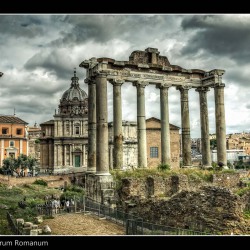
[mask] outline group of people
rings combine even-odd
[[[64,210],[69,213],[70,212],[75,210],[75,204],[74,199],[66,199],[60,200],[59,198],[55,198],[52,196],[49,200],[48,197],[45,197],[45,206],[51,209],[51,213],[53,214],[57,214]]]

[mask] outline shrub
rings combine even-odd
[[[42,179],[38,179],[34,181],[33,184],[47,186],[48,185],[47,182]]]
[[[170,170],[170,165],[166,164],[159,164],[157,168],[159,170],[163,171]]]

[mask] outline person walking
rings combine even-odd
[[[70,204],[69,200],[66,200],[66,210],[69,214],[70,210]]]

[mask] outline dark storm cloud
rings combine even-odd
[[[160,15],[153,16],[151,15],[106,15],[69,15],[71,16],[61,17],[55,16],[51,18],[56,21],[60,21],[62,26],[66,24],[71,25],[71,28],[66,31],[61,31],[61,38],[54,40],[51,44],[56,46],[81,44],[90,40],[97,43],[105,43],[113,39],[118,37],[123,40],[131,40],[132,37],[134,43],[140,43],[140,41],[144,41],[146,43],[157,37],[159,38],[163,37],[168,33],[170,33],[171,29],[177,25],[178,15],[174,19],[172,16]],[[159,31],[159,27],[163,27],[160,33]],[[155,29],[157,25],[158,29]]]
[[[5,35],[17,37],[17,38],[24,37],[32,38],[38,36],[43,35],[46,30],[46,27],[41,24],[43,24],[46,17],[40,16],[31,16],[27,15],[23,16],[16,15],[1,15],[0,18],[0,30],[1,36]]]
[[[78,66],[79,62],[73,62],[74,60],[68,55],[67,51],[61,50],[56,50],[52,51],[43,51],[38,53],[33,56],[25,63],[24,68],[28,70],[33,70],[38,68],[42,68],[46,70],[46,72],[50,72],[50,73],[55,75],[60,79],[70,79],[72,76],[73,69]]]
[[[249,66],[250,66],[249,64],[245,66],[247,67],[242,68],[244,67],[238,68],[240,67],[230,68],[231,69],[226,72],[224,79],[225,83],[229,83],[228,82],[232,83],[236,85],[240,85],[241,86],[241,90],[245,91],[246,89],[244,88],[250,88],[249,79],[250,79],[250,75]]]
[[[250,19],[245,18],[244,22],[239,18],[235,19],[233,15],[223,16],[201,16],[189,16],[184,18],[181,25],[184,30],[197,31],[190,39],[186,45],[182,50],[183,55],[189,55],[191,54],[196,55],[204,51],[210,54],[208,56],[226,56],[231,59],[241,64],[248,62],[250,57]]]

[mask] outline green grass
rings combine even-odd
[[[240,196],[242,196],[248,192],[250,192],[250,187],[248,186],[243,188],[238,189],[235,193],[239,195]]]
[[[250,210],[248,210],[244,211],[243,215],[244,213],[244,218],[246,219],[250,219]]]
[[[5,186],[7,185],[0,184],[0,205],[6,205],[8,209],[0,209],[0,235],[9,235],[12,233],[8,227],[7,216],[7,210],[16,218],[22,218],[26,221],[34,222],[34,218],[36,215],[36,204],[44,204],[44,197],[47,195],[61,195],[62,193],[60,190],[46,187],[42,185],[29,184],[25,184],[21,186],[15,187],[17,186],[9,187]],[[26,204],[28,205],[24,210],[18,206],[18,202],[24,200],[22,199],[26,198]]]
[[[157,177],[167,177],[175,175],[181,175],[179,174],[185,175],[189,178],[187,179],[196,183],[207,182],[212,182],[212,176],[214,172],[213,171],[205,170],[194,169],[182,168],[174,170],[168,170],[148,169],[140,169],[138,168],[134,170],[121,171],[119,170],[113,170],[110,172],[113,176],[115,181],[116,181],[116,185],[119,189],[121,182],[122,178],[129,178],[142,179],[146,178],[150,176]]]

